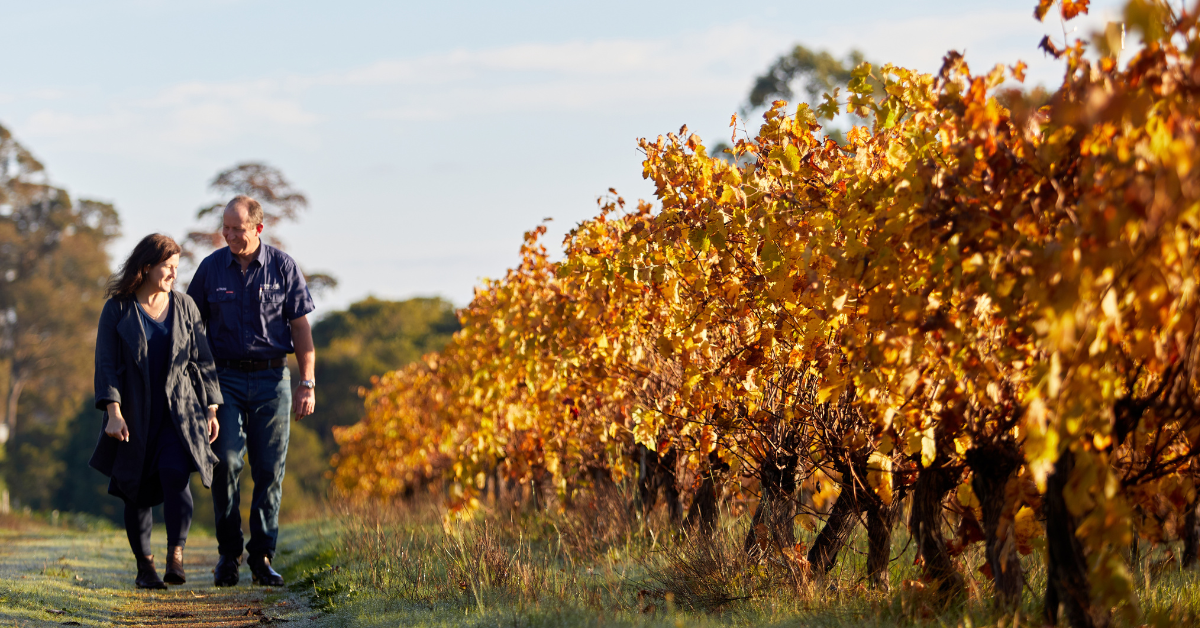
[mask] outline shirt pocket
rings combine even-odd
[[[217,324],[217,328],[225,332],[236,331],[236,326],[239,318],[237,294],[232,291],[220,289],[210,293],[210,313]]]

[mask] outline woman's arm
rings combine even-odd
[[[118,370],[120,357],[120,340],[117,330],[117,325],[120,316],[119,305],[111,298],[104,306],[99,320],[95,352],[95,373],[94,380],[96,409],[107,410],[110,403],[120,404],[122,400],[121,393],[123,386]]]
[[[122,441],[129,441],[129,430],[121,409],[121,391],[123,387],[118,370],[120,340],[116,327],[119,317],[118,305],[111,298],[104,306],[98,326],[95,359],[95,395],[97,408],[105,410],[108,415],[104,430],[107,435]]]

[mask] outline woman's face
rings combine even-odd
[[[180,255],[176,254],[155,266],[151,267],[147,274],[143,285],[151,288],[151,292],[170,292],[177,277]]]

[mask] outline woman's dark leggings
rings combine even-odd
[[[160,468],[158,472],[164,495],[163,508],[169,547],[185,545],[193,514],[193,501],[189,485],[190,474],[176,469]],[[152,512],[150,508],[139,508],[129,501],[125,501],[124,518],[127,535],[131,548],[135,556],[152,556],[151,546]]]

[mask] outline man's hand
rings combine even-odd
[[[293,396],[293,411],[297,420],[300,420],[314,413],[315,409],[315,390],[303,386],[297,386]]]
[[[120,441],[128,442],[130,436],[127,424],[124,419],[118,403],[109,403],[107,407],[107,414],[108,418],[105,427],[105,434]]]
[[[310,324],[305,315],[290,321],[290,325],[292,334],[299,373],[300,381],[315,379],[315,351]],[[293,413],[298,421],[315,412],[315,393],[313,389],[298,385],[293,394]]]
[[[207,413],[207,421],[209,433],[209,441],[211,445],[217,439],[219,432],[219,423],[216,415],[217,407],[215,406],[209,406]]]

